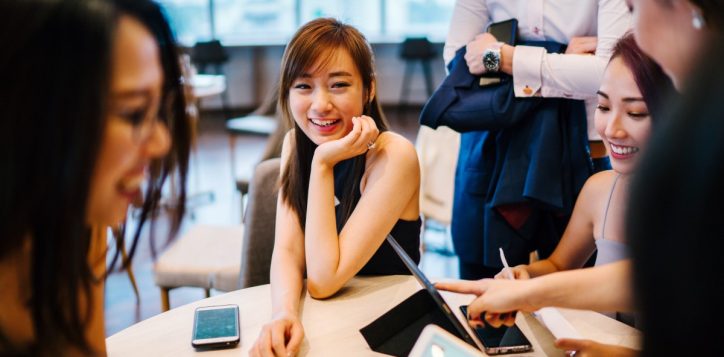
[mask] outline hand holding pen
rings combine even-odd
[[[523,280],[530,279],[530,276],[526,268],[526,265],[519,265],[511,268],[507,262],[504,254],[502,248],[499,248],[501,260],[505,268],[493,277],[496,279]]]

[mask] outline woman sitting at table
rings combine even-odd
[[[630,258],[624,236],[624,216],[626,211],[630,183],[641,156],[645,152],[651,130],[657,116],[649,114],[659,112],[664,97],[674,91],[671,81],[654,61],[643,54],[636,44],[633,34],[627,34],[614,45],[613,53],[598,94],[598,103],[595,118],[596,129],[608,151],[613,169],[597,173],[588,179],[578,197],[574,211],[561,240],[550,257],[527,265],[519,265],[511,268],[514,279],[528,279],[560,271],[582,268],[591,255],[597,252],[595,266]],[[634,326],[633,316],[629,314],[617,314],[618,319]],[[494,277],[505,280],[509,274],[504,269]]]
[[[253,355],[287,355],[296,353],[303,338],[303,331],[298,314],[305,271],[309,294],[315,298],[326,298],[337,292],[349,279],[359,274],[410,274],[389,245],[383,241],[390,233],[417,262],[420,258],[419,245],[420,224],[419,211],[419,166],[413,145],[401,136],[389,131],[377,99],[373,54],[370,45],[357,29],[332,19],[316,19],[301,27],[287,46],[282,61],[279,104],[283,116],[295,125],[285,137],[282,152],[280,197],[278,201],[275,243],[271,268],[273,320],[264,327],[252,351]]]
[[[4,44],[0,58],[0,99],[0,161],[4,169],[0,179],[0,349],[0,355],[64,356],[71,355],[105,355],[104,304],[104,281],[106,274],[107,228],[124,222],[130,202],[143,198],[143,208],[134,241],[134,248],[143,224],[157,208],[162,186],[167,176],[178,168],[178,196],[183,204],[190,132],[180,68],[175,43],[157,4],[147,0],[82,1],[60,0],[2,0],[0,4],[0,43]],[[182,204],[171,227],[175,230],[183,213]]]
[[[628,34],[617,43],[603,77],[598,96],[598,104],[595,116],[595,125],[610,155],[613,170],[603,171],[592,176],[588,179],[579,196],[570,221],[560,242],[550,257],[527,265],[520,265],[512,268],[512,275],[518,281],[507,281],[509,271],[505,269],[495,276],[497,280],[482,280],[474,282],[442,283],[436,285],[441,289],[461,292],[474,293],[480,296],[470,304],[472,324],[512,325],[515,321],[515,313],[486,313],[484,321],[480,311],[489,311],[487,306],[481,308],[481,304],[489,304],[491,300],[505,299],[506,304],[517,305],[506,311],[518,309],[533,311],[544,306],[568,306],[559,302],[552,302],[552,298],[574,301],[578,292],[569,292],[554,276],[556,272],[581,268],[593,253],[597,251],[596,266],[628,259],[628,250],[624,237],[624,221],[631,179],[647,146],[652,129],[663,105],[665,97],[674,91],[672,83],[659,66],[639,49],[632,34]],[[582,285],[580,279],[587,279],[585,275],[569,275],[565,286],[578,287]],[[576,341],[560,341],[558,346],[567,349],[579,349]],[[617,314],[618,319],[633,325],[633,316],[629,314]],[[617,347],[596,345],[596,348],[610,348],[621,353],[634,353]],[[618,294],[622,291],[608,291],[607,294]],[[524,306],[535,300],[535,306]],[[587,348],[592,348],[593,342],[588,342]],[[537,278],[546,275],[551,279]]]

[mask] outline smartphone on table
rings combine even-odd
[[[237,305],[220,305],[214,306],[198,307],[195,311],[194,318],[192,340],[192,346],[196,348],[211,348],[232,347],[240,343],[239,309]]]
[[[516,324],[510,327],[504,325],[500,327],[496,328],[485,323],[485,327],[472,328],[474,332],[484,347],[486,354],[493,355],[528,352],[532,350],[532,345]],[[463,304],[460,308],[464,316],[467,316],[467,306]]]

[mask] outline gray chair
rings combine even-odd
[[[276,207],[279,185],[280,158],[273,158],[262,162],[257,165],[250,184],[246,213],[244,219],[244,236],[242,246],[240,279],[239,288],[245,288],[270,283],[269,275],[275,235]]]

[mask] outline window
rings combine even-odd
[[[455,0],[386,0],[387,35],[403,38],[410,36],[426,36],[435,41],[444,41],[448,31]]]
[[[285,44],[300,25],[317,17],[335,17],[358,28],[369,40],[396,42],[408,36],[427,36],[434,41],[444,41],[448,28],[455,0],[369,0],[365,1],[353,0],[157,0],[165,9],[179,41],[186,45],[191,45],[195,42],[217,38],[227,45],[248,44]]]
[[[159,2],[163,7],[166,13],[172,28],[179,42],[190,45],[198,41],[204,41],[212,39],[209,11],[209,5],[208,0],[164,0]]]
[[[334,17],[354,26],[368,37],[377,35],[381,33],[380,1],[340,0],[333,1],[325,0],[301,0],[301,23],[300,25],[319,17]]]
[[[285,43],[297,27],[294,13],[295,0],[214,0],[216,32],[217,37],[226,43]]]

